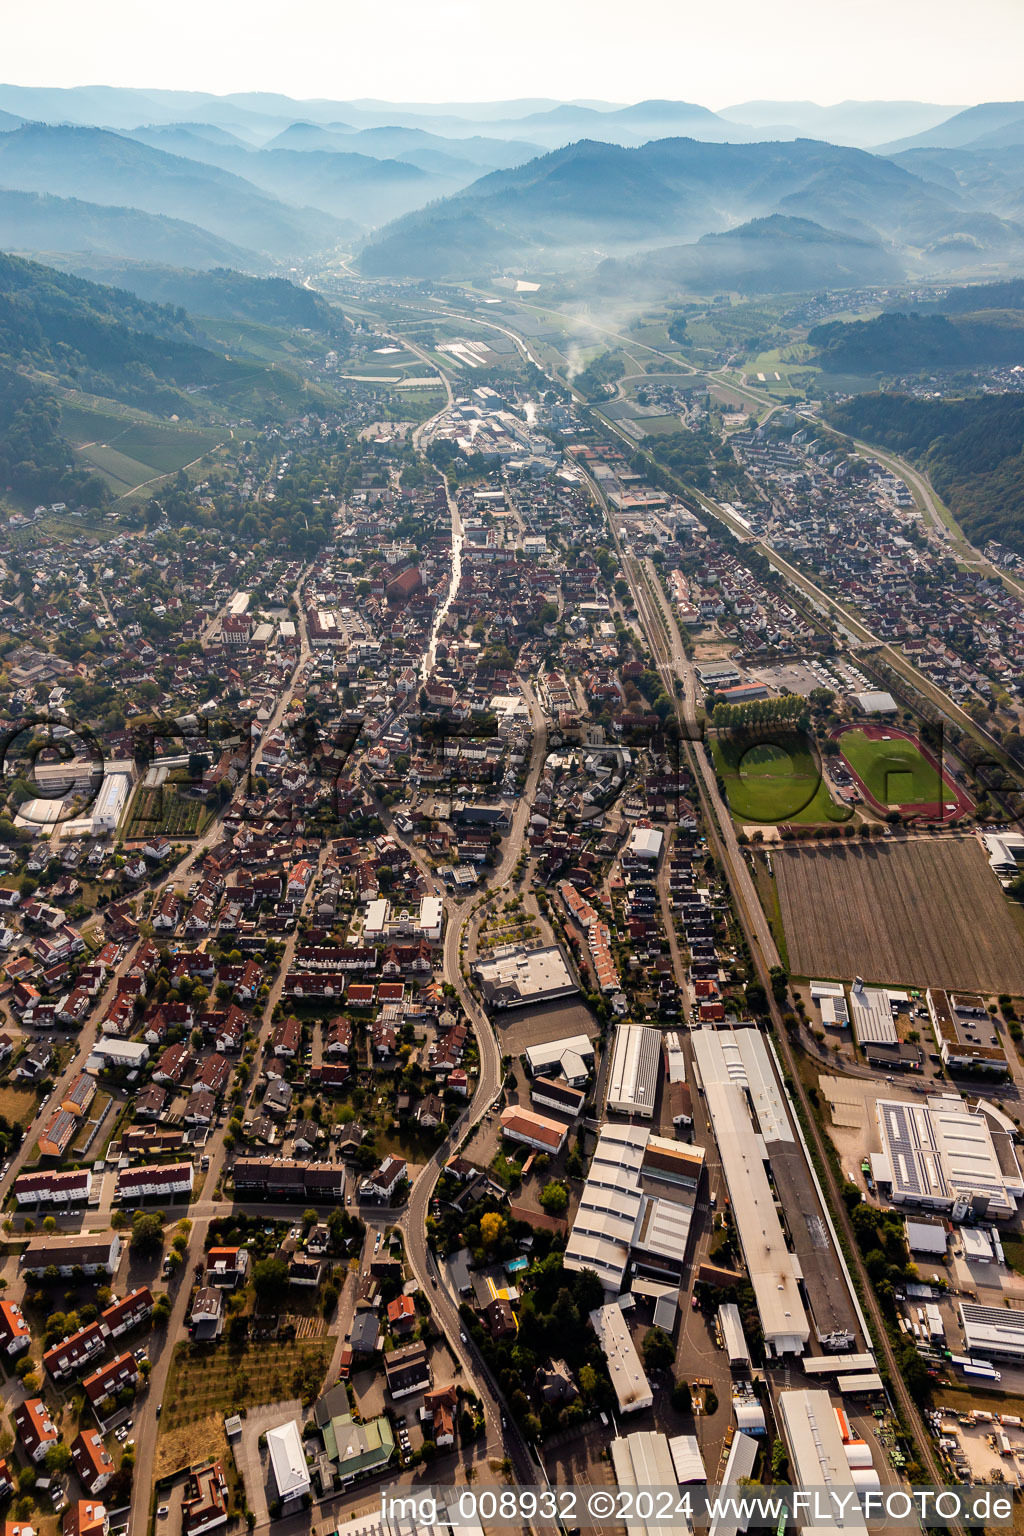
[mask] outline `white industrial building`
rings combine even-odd
[[[132,782],[132,770],[119,771],[113,763],[107,770],[92,810],[92,831],[94,836],[112,833],[116,830],[126,805]]]
[[[857,1484],[848,1458],[839,1424],[828,1392],[821,1389],[800,1389],[781,1392],[778,1397],[779,1424],[789,1451],[791,1484],[804,1489],[849,1489]],[[859,1504],[853,1501],[840,1509],[838,1504],[832,1506],[833,1521],[826,1528],[848,1532],[853,1536],[867,1536],[867,1527]],[[813,1536],[826,1527],[815,1523],[804,1523],[799,1527],[805,1536]],[[877,1487],[877,1473],[873,1480]]]
[[[1024,1183],[1010,1136],[1001,1129],[994,1130],[984,1111],[970,1109],[957,1095],[938,1095],[921,1102],[881,1099],[876,1102],[876,1116],[881,1140],[882,1160],[872,1159],[881,1179],[890,1186],[890,1197],[894,1204],[910,1204],[949,1214],[957,1222],[972,1214],[976,1218],[1011,1219],[1024,1195]]]
[[[759,1441],[739,1430],[733,1437],[721,1482],[723,1487],[736,1488],[743,1480],[751,1478],[759,1453]],[[728,1510],[729,1500],[722,1500],[718,1512],[709,1525],[708,1536],[737,1536],[741,1528],[738,1518]],[[746,1522],[741,1529],[746,1530]]]
[[[590,1319],[606,1361],[609,1374],[617,1399],[620,1413],[634,1412],[653,1406],[653,1393],[639,1356],[634,1345],[621,1309],[617,1302],[611,1302],[591,1312]]]
[[[594,1045],[585,1033],[572,1036],[562,1037],[553,1041],[528,1047],[525,1052],[525,1060],[530,1077],[542,1076],[546,1077],[559,1076],[572,1086],[580,1087],[585,1084],[594,1063]]]
[[[655,1488],[672,1488],[677,1482],[669,1440],[665,1434],[654,1431],[637,1431],[625,1436],[617,1436],[611,1441],[610,1452],[616,1483],[620,1489]],[[627,1536],[678,1536],[681,1521],[672,1515],[662,1522],[649,1521],[635,1516],[625,1522]]]
[[[963,1302],[958,1305],[967,1351],[987,1359],[999,1359],[1011,1361],[1024,1361],[1024,1311],[1001,1306],[993,1307],[975,1303]]]
[[[610,1295],[618,1293],[631,1260],[640,1271],[678,1281],[684,1264],[694,1203],[703,1168],[704,1148],[653,1136],[647,1127],[606,1125],[602,1128],[569,1236],[564,1258],[567,1270],[593,1269]]]
[[[311,1480],[297,1423],[293,1419],[266,1431],[266,1442],[272,1473],[278,1496],[284,1506],[310,1492]]]
[[[635,827],[630,834],[625,852],[625,857],[654,864],[660,859],[664,838],[662,831],[649,827]]]
[[[899,708],[898,704],[892,694],[886,691],[864,691],[851,695],[864,714],[879,714],[884,715],[897,713]]]
[[[699,1441],[696,1435],[681,1434],[673,1437],[669,1442],[676,1482],[681,1486],[693,1483],[703,1483],[707,1481],[706,1469],[704,1464]]]
[[[763,1038],[754,1028],[724,1032],[701,1030],[692,1035],[695,1064],[701,1079],[729,1193],[736,1230],[755,1295],[766,1345],[771,1355],[802,1354],[811,1334],[799,1286],[801,1277],[796,1257],[788,1247],[766,1168],[766,1143],[795,1141],[787,1110]],[[751,1105],[757,1117],[756,1129],[751,1116]]]
[[[731,1367],[749,1368],[750,1358],[738,1307],[734,1302],[720,1304],[718,1311],[718,1322],[724,1349]]]
[[[866,987],[858,977],[850,991],[850,1010],[855,1037],[859,1045],[898,1045],[898,1040],[889,993],[885,989]]]
[[[934,1257],[944,1257],[947,1249],[947,1231],[943,1221],[906,1217],[905,1226],[908,1249],[913,1254],[921,1254]]]
[[[637,1115],[650,1119],[653,1114],[661,1066],[661,1033],[656,1029],[640,1025],[620,1023],[617,1028],[608,1079],[607,1110],[629,1115]]]
[[[667,1081],[671,1084],[686,1082],[686,1074],[685,1059],[678,1031],[666,1032],[664,1039],[665,1061]]]
[[[844,1028],[848,1027],[850,1021],[844,986],[840,983],[812,980],[810,984],[810,995],[812,1000],[818,1007],[821,1017],[822,1024],[829,1027]]]

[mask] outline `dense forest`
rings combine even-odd
[[[952,288],[940,299],[915,305],[916,310],[926,312],[932,311],[948,314],[976,314],[982,311],[1024,309],[1024,279],[1017,278],[987,284]]]
[[[264,325],[315,330],[341,347],[351,339],[351,329],[341,310],[327,302],[321,295],[284,278],[251,276],[228,268],[196,271],[156,263],[125,261],[95,256],[69,262],[78,274],[96,282],[127,290],[151,304],[176,306],[195,316],[254,322]]]
[[[908,374],[940,368],[993,364],[1016,364],[1024,354],[1024,312],[1010,307],[955,315],[889,312],[867,321],[834,322],[817,326],[809,332],[808,341],[816,349],[814,361],[829,373],[855,375]]]
[[[870,393],[857,396],[829,411],[828,419],[838,430],[905,454],[927,471],[939,495],[948,503],[971,541],[982,546],[989,537],[1024,553],[1024,396],[1011,394],[983,396],[954,400],[926,400],[893,393]]]
[[[60,383],[149,408],[189,415],[194,411],[182,389],[232,380],[240,368],[201,344],[189,315],[182,309],[148,303],[127,292],[90,283],[39,264],[0,254],[0,360],[50,377]]]
[[[32,386],[13,370],[0,365],[0,490],[9,490],[19,499],[32,503],[60,501],[92,507],[103,506],[111,497],[101,478],[74,467],[71,449],[60,433],[60,408],[53,396]]]

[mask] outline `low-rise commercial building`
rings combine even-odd
[[[944,1065],[962,1071],[974,1071],[1004,1076],[1008,1074],[1009,1069],[1005,1051],[993,1029],[984,999],[933,988],[927,991],[926,999],[934,1036]]]
[[[640,1411],[653,1405],[653,1393],[639,1356],[632,1341],[622,1310],[616,1302],[612,1302],[590,1312],[590,1320],[605,1358],[620,1413]]]
[[[584,1034],[558,1038],[553,1041],[528,1047],[523,1056],[530,1077],[560,1078],[575,1088],[584,1086],[594,1065],[594,1046],[590,1038]]]
[[[593,1269],[609,1294],[618,1294],[631,1262],[638,1272],[678,1283],[683,1271],[694,1204],[703,1169],[704,1148],[677,1142],[653,1135],[648,1127],[607,1124],[602,1128],[567,1243],[564,1260],[566,1269]]]
[[[993,1307],[975,1303],[963,1302],[958,1306],[967,1350],[984,1358],[1024,1362],[1024,1312],[1003,1306]]]
[[[532,949],[515,946],[505,946],[495,950],[489,960],[476,962],[473,970],[488,1005],[496,1010],[538,1004],[576,993],[578,989],[561,946],[555,945]]]
[[[922,1102],[882,1099],[876,1102],[876,1118],[881,1141],[882,1155],[872,1159],[877,1178],[887,1185],[893,1204],[914,1206],[950,1215],[955,1222],[966,1218],[1011,1219],[1024,1196],[1024,1181],[1009,1132],[980,1109],[972,1111],[958,1095],[936,1095]]]
[[[500,1119],[503,1137],[549,1154],[556,1154],[562,1150],[568,1134],[568,1126],[541,1115],[521,1105],[513,1105],[505,1108],[501,1113]]]
[[[653,1115],[661,1066],[661,1035],[658,1030],[641,1025],[620,1023],[617,1028],[608,1079],[607,1110],[627,1115],[636,1115],[649,1119]]]

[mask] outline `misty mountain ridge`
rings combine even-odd
[[[899,260],[877,240],[859,238],[824,227],[808,219],[774,214],[724,232],[707,234],[694,244],[664,247],[638,257],[603,262],[595,276],[595,287],[604,294],[648,292],[660,295],[672,290],[709,294],[721,289],[747,294],[788,292],[825,288],[859,287],[900,282],[905,275]]]
[[[188,222],[125,207],[103,205],[38,193],[14,191],[0,187],[0,248],[21,254],[76,253],[140,260],[162,259],[182,267],[201,268],[228,265],[259,272],[267,265],[265,259]]]
[[[1024,101],[983,103],[966,108],[945,121],[910,137],[880,146],[880,152],[890,155],[917,148],[962,148],[974,145],[985,138],[1024,120]]]
[[[213,166],[158,150],[125,136],[100,129],[32,124],[0,136],[0,186],[28,192],[48,193],[184,219],[228,241],[281,259],[299,252],[332,247],[354,230],[319,210],[291,206],[267,194],[243,178]]]
[[[770,136],[792,138],[806,135],[865,148],[930,130],[963,111],[962,107],[912,102],[842,102],[825,107],[813,102],[750,102],[716,112],[695,102],[657,99],[626,104],[581,100],[526,99],[480,103],[392,103],[366,98],[349,101],[296,98],[269,92],[212,93],[103,87],[49,88],[0,85],[0,108],[27,120],[102,126],[123,130],[174,123],[201,122],[220,126],[252,144],[265,144],[297,122],[355,131],[380,127],[408,127],[447,137],[487,136],[519,139],[550,150],[584,136],[634,146],[650,138],[683,134],[713,141],[742,142]]]
[[[964,241],[975,249],[1024,249],[1024,228],[972,206],[957,190],[923,180],[892,160],[811,140],[733,145],[711,144],[690,139],[660,139],[634,150],[585,140],[510,170],[490,173],[447,200],[394,222],[367,243],[359,258],[362,270],[372,275],[412,276],[463,275],[493,266],[528,263],[578,267],[581,252],[617,257],[723,232],[776,213],[805,220],[854,240],[922,251]]]

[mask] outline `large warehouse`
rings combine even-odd
[[[791,1483],[798,1488],[821,1490],[836,1489],[844,1492],[856,1484],[853,1471],[829,1392],[819,1389],[801,1389],[781,1392],[778,1397],[779,1422],[789,1451]],[[830,1531],[841,1530],[852,1536],[867,1536],[867,1527],[859,1504],[853,1501],[841,1511],[836,1507],[834,1521],[826,1526]],[[823,1527],[813,1521],[800,1525],[804,1536],[810,1536]]]
[[[534,949],[506,946],[495,950],[492,959],[478,962],[474,967],[474,973],[480,984],[486,1001],[491,1008],[511,1008],[537,1004],[573,994],[578,991],[562,949],[557,944]]]
[[[967,1351],[987,1359],[1024,1361],[1024,1312],[1005,1307],[992,1307],[980,1304],[962,1302],[959,1307]]]
[[[801,1295],[797,1263],[786,1241],[766,1167],[766,1142],[794,1142],[791,1124],[760,1032],[751,1029],[723,1032],[700,1030],[692,1034],[694,1055],[720,1154],[738,1237],[755,1294],[767,1350],[777,1356],[789,1353],[803,1354],[811,1332]],[[751,1105],[757,1116],[757,1128],[751,1116]]]
[[[602,1128],[563,1259],[567,1269],[595,1271],[610,1294],[618,1294],[631,1258],[639,1271],[677,1281],[684,1266],[693,1206],[703,1167],[704,1149],[654,1136],[647,1127],[607,1125]]]
[[[607,1110],[629,1115],[637,1115],[649,1119],[653,1114],[661,1066],[661,1033],[654,1028],[622,1023],[617,1028],[608,1081]]]
[[[854,1032],[858,1043],[863,1047],[869,1044],[884,1045],[898,1045],[898,1035],[894,1021],[891,1001],[888,992],[884,989],[867,987],[858,979],[850,989],[850,1007]]]
[[[876,1115],[881,1141],[884,1172],[875,1159],[880,1177],[890,1184],[892,1202],[923,1207],[948,1214],[957,1222],[969,1216],[992,1219],[1011,1219],[1024,1195],[1024,1183],[1009,1134],[991,1124],[984,1112],[971,1110],[961,1098],[943,1094],[921,1102],[881,1099],[876,1102]]]

